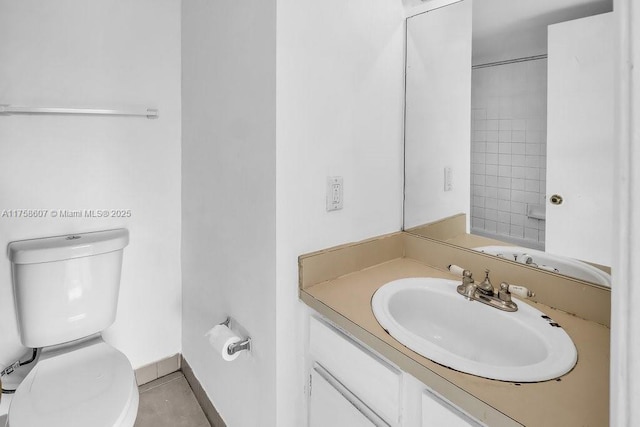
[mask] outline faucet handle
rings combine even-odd
[[[471,275],[471,272],[459,266],[454,264],[450,264],[447,268],[452,273],[456,275],[463,276],[463,277],[467,276],[467,274]]]
[[[493,286],[491,282],[490,283],[489,274],[490,270],[486,269],[485,270],[485,276],[484,280],[480,283],[478,285],[478,289],[484,294],[489,296],[493,296],[495,295],[495,291]]]
[[[521,298],[526,298],[535,297],[535,292],[534,292],[523,286],[510,284],[505,282],[501,283],[501,292],[503,289],[503,285],[506,285],[506,290],[510,293],[515,295]]]
[[[500,286],[500,291],[499,289],[498,296],[499,300],[505,303],[508,303],[512,301],[511,298],[511,294],[509,291],[509,284],[505,282],[502,282]]]

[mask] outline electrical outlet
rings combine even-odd
[[[453,189],[452,184],[452,168],[450,167],[445,167],[444,170],[444,190],[445,192],[454,190]]]
[[[343,208],[343,177],[339,176],[332,177],[327,177],[326,202],[326,209],[328,212],[331,211],[339,210]]]

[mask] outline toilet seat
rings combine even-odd
[[[17,389],[13,397],[9,410],[7,427],[36,427],[40,426],[55,427],[130,427],[134,424],[138,407],[138,392],[132,368],[126,356],[97,337],[89,341],[82,342],[76,347],[68,347],[61,350],[43,354],[34,367]]]

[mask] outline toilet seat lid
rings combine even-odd
[[[132,404],[137,404],[138,393],[131,365],[125,355],[99,339],[85,346],[40,360],[19,386],[11,402],[8,419],[10,427],[35,426],[61,427],[80,426],[118,426],[125,420]]]

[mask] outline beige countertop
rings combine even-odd
[[[559,323],[571,337],[578,350],[578,363],[573,370],[556,380],[537,383],[519,384],[486,379],[452,370],[427,359],[407,348],[390,336],[376,321],[370,305],[372,296],[379,287],[390,281],[406,277],[438,277],[456,279],[448,271],[431,267],[422,262],[406,257],[399,257],[316,284],[301,286],[300,297],[308,305],[353,335],[397,365],[489,425],[564,426],[607,426],[609,417],[609,329],[601,324],[585,320],[539,303],[527,302]],[[489,333],[493,331],[478,330],[478,334]]]

